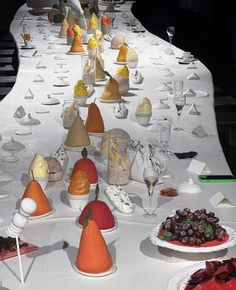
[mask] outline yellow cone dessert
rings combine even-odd
[[[121,95],[119,91],[119,85],[118,83],[114,78],[110,77],[107,81],[105,85],[105,88],[102,94],[101,99],[101,100],[108,101],[119,100],[121,99]]]
[[[76,23],[76,22],[71,9],[69,9],[67,16],[67,21],[69,26],[74,27],[74,26]]]
[[[70,49],[70,52],[77,53],[83,53],[84,51],[84,50],[81,39],[80,35],[76,34],[73,40],[72,45]]]
[[[33,159],[30,165],[28,175],[31,177],[47,177],[48,175],[49,170],[47,161],[45,160],[44,156],[39,153],[37,153]]]
[[[73,26],[73,30],[75,34],[77,34],[81,36],[81,29],[79,25],[76,24]]]
[[[65,146],[73,148],[74,147],[85,147],[90,145],[90,141],[89,137],[82,120],[80,117],[81,116],[77,116],[70,127],[66,138],[65,145]]]
[[[87,173],[83,171],[77,171],[71,178],[70,184],[68,190],[69,193],[73,195],[84,195],[89,193],[90,191],[90,185]]]
[[[81,80],[77,81],[74,87],[74,97],[79,97],[81,96],[88,97],[88,91],[83,81],[84,80]]]
[[[152,108],[151,101],[146,97],[145,97],[138,103],[135,114],[136,118],[138,122],[141,126],[147,126],[149,124],[152,114]]]
[[[123,95],[127,93],[129,89],[129,70],[127,66],[125,65],[117,69],[116,73],[115,78],[117,81],[119,85],[119,90],[121,95]]]
[[[105,128],[104,125],[103,119],[101,115],[101,113],[98,107],[95,103],[91,103],[89,106],[87,119],[86,120],[85,127],[88,132],[97,133],[104,133]]]
[[[40,216],[48,213],[52,211],[52,208],[48,199],[44,193],[39,183],[35,180],[31,180],[28,184],[22,197],[22,201],[25,198],[29,198],[33,199],[36,203],[37,204],[37,208],[35,212],[31,215],[33,217]]]
[[[125,43],[121,45],[119,51],[117,58],[117,62],[126,62],[126,55],[128,51],[128,47]]]
[[[96,59],[96,80],[104,80],[106,76],[104,72],[104,61],[100,53],[98,53]]]
[[[137,66],[138,60],[138,55],[136,51],[132,48],[129,48],[126,55],[126,61],[128,64],[130,68],[135,68]]]
[[[80,271],[88,273],[95,274],[103,273],[109,271],[112,267],[113,263],[112,258],[108,249],[105,241],[96,223],[93,219],[88,219],[84,225],[84,226],[80,240],[80,244],[75,263],[76,266]]]
[[[89,28],[90,30],[94,30],[98,29],[98,19],[95,13],[92,13],[92,15],[90,19],[89,20]]]
[[[62,22],[61,27],[59,34],[59,37],[67,37],[67,30],[69,26],[67,21],[65,18]]]
[[[87,49],[90,56],[91,57],[96,57],[98,49],[98,42],[95,37],[90,37],[90,38],[87,45]]]

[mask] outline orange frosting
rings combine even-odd
[[[101,26],[111,25],[109,24],[111,24],[111,20],[109,16],[107,15],[103,15],[101,19]]]
[[[67,36],[72,37],[74,37],[75,34],[73,28],[69,26],[67,30]]]
[[[104,91],[101,97],[101,99],[106,100],[116,100],[121,99],[121,96],[119,90],[119,85],[117,81],[113,78],[112,77],[106,82]]]
[[[88,176],[85,171],[78,171],[71,177],[71,181],[68,190],[69,193],[73,195],[84,195],[89,193],[90,191],[90,185],[89,181]]]
[[[88,220],[87,226],[83,228],[83,231],[80,240],[79,250],[78,251],[75,264],[77,268],[81,271],[94,274],[98,273],[102,273],[108,271],[113,265],[111,256],[108,249],[105,241],[95,221],[93,220]]]
[[[73,40],[72,47],[71,45],[70,52],[78,52],[83,53],[85,51],[82,44],[81,37],[77,34],[76,34]]]
[[[31,180],[28,184],[22,197],[22,199],[26,198],[30,198],[34,200],[35,201],[37,205],[37,209],[36,210],[31,216],[39,216],[48,213],[52,211],[52,208],[50,204],[48,199],[44,193],[39,183],[35,180]]]
[[[122,44],[120,47],[119,52],[117,57],[117,61],[120,62],[126,62],[126,55],[128,51],[128,46],[126,44]]]
[[[85,127],[88,132],[99,133],[103,133],[105,128],[104,129],[104,124],[100,111],[98,107],[95,103],[91,103],[89,106],[87,119],[86,120]]]

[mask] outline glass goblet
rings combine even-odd
[[[172,42],[175,32],[175,27],[174,26],[171,26],[167,27],[167,34],[169,39],[170,47],[172,46]]]
[[[146,167],[144,170],[143,177],[148,190],[149,204],[149,206],[147,210],[144,209],[146,213],[145,212],[144,217],[154,217],[157,215],[153,212],[156,210],[152,208],[152,201],[154,190],[159,178],[159,171],[158,171],[152,167]]]

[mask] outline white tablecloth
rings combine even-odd
[[[209,211],[215,211],[222,223],[236,229],[234,208],[213,208],[208,199],[220,190],[236,205],[235,188],[234,183],[201,184],[203,191],[199,194],[181,194],[173,199],[158,196],[157,218],[143,218],[142,199],[147,196],[145,185],[132,181],[126,188],[137,205],[134,215],[126,216],[113,211],[118,223],[118,228],[112,232],[103,235],[109,246],[117,271],[109,276],[101,278],[88,278],[77,273],[72,269],[78,247],[81,231],[75,224],[75,218],[80,214],[68,206],[64,196],[69,184],[65,180],[47,186],[46,193],[57,212],[47,218],[31,221],[22,238],[39,246],[41,248],[36,252],[22,256],[23,265],[26,281],[24,285],[20,285],[17,259],[11,259],[0,263],[0,277],[3,281],[3,286],[9,289],[78,289],[82,290],[103,289],[123,290],[165,289],[169,278],[185,266],[210,258],[224,258],[233,256],[234,249],[203,255],[187,255],[154,246],[149,239],[151,229],[178,208],[189,207],[193,209],[205,207]],[[49,42],[44,40],[39,30],[44,29],[52,35],[58,52],[66,53],[69,49],[64,39],[57,37],[60,27],[48,23],[46,28],[37,28],[37,16],[28,15],[26,6],[22,6],[15,16],[10,28],[19,49],[20,63],[16,84],[8,95],[0,104],[1,145],[12,137],[24,144],[27,148],[17,154],[20,160],[15,163],[5,163],[0,160],[0,168],[13,177],[13,181],[7,184],[1,184],[1,190],[9,193],[8,198],[0,199],[1,235],[4,235],[4,229],[9,220],[18,200],[24,192],[24,187],[21,182],[21,175],[28,172],[28,167],[35,153],[40,152],[47,155],[56,150],[63,142],[67,131],[62,127],[61,111],[63,100],[73,99],[73,86],[77,80],[81,78],[81,56],[68,54],[65,61],[54,60],[55,55],[47,49]],[[103,116],[106,130],[119,127],[125,129],[132,138],[145,142],[158,136],[137,124],[134,115],[136,106],[140,99],[146,96],[150,98],[153,105],[157,100],[157,93],[155,89],[163,82],[170,82],[173,78],[184,79],[184,90],[191,88],[208,92],[210,96],[203,98],[188,98],[187,103],[195,102],[202,115],[194,116],[187,114],[188,105],[184,108],[180,121],[185,131],[178,133],[172,130],[171,137],[171,152],[198,151],[196,159],[205,162],[213,174],[229,174],[230,171],[222,151],[218,137],[214,109],[212,74],[200,61],[196,61],[197,69],[192,71],[184,65],[179,65],[177,57],[182,57],[182,51],[173,46],[175,55],[168,56],[165,51],[169,44],[146,31],[144,39],[127,30],[127,26],[122,23],[126,20],[121,17],[121,13],[117,13],[115,24],[126,36],[127,43],[138,51],[139,57],[138,69],[144,77],[143,83],[136,85],[131,83],[131,91],[135,96],[126,97],[129,112],[128,119],[118,120],[113,115],[113,104],[104,104],[97,101]],[[175,176],[165,185],[177,186],[191,177],[197,182],[197,176],[186,171],[191,159],[179,160],[173,157],[167,162],[168,170]],[[24,105],[25,110],[41,121],[41,125],[32,128],[32,134],[27,136],[15,136],[15,130],[20,127],[13,115],[19,105]],[[27,58],[21,56],[32,55],[33,51],[20,49],[23,44],[21,35],[24,24],[31,27],[33,41],[42,57]],[[39,114],[35,113],[47,95],[55,90],[65,92],[60,98],[61,105],[47,106],[51,114]],[[119,51],[110,49],[110,43],[105,41],[105,51],[103,55],[106,70],[114,74],[119,65],[113,64]],[[58,67],[57,63],[66,63],[69,70],[66,80],[71,85],[63,88],[53,88],[57,76],[54,72]],[[153,110],[152,122],[164,116],[172,118],[173,123],[176,124],[177,118],[176,109],[169,99],[170,110]],[[200,123],[206,131],[209,137],[201,138],[194,137],[189,133]],[[105,83],[98,83],[89,102],[100,97]],[[72,167],[74,162],[80,158],[80,154],[69,152],[70,162],[67,170]],[[163,66],[153,64],[154,58],[161,56],[168,63]],[[168,67],[175,75],[171,77],[163,76],[163,67]],[[23,99],[28,88],[34,93],[34,100]],[[190,72],[198,73],[200,80],[186,80]],[[130,14],[130,3],[126,3],[119,8],[124,12]],[[43,83],[32,82],[38,73],[45,79]],[[97,161],[96,164],[100,173],[106,170],[105,165]],[[36,64],[41,61],[46,65],[48,69],[36,69]],[[87,113],[87,108],[80,108],[81,115],[85,120]],[[101,190],[101,199],[106,200],[103,194],[106,184],[102,181]],[[62,250],[63,239],[69,243],[69,248]],[[92,142],[95,147],[99,139],[92,137]],[[151,45],[152,39],[156,39],[159,45]],[[94,159],[93,150],[90,150],[90,158]],[[25,15],[25,21],[21,21]],[[157,190],[162,186],[157,186]]]

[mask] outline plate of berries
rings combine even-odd
[[[219,218],[212,212],[207,213],[206,209],[198,209],[194,211],[187,208],[176,210],[175,215],[167,217],[165,221],[155,227],[152,231],[150,237],[151,242],[155,245],[182,252],[189,253],[207,253],[229,248],[236,245],[236,233],[232,228],[219,224]]]

